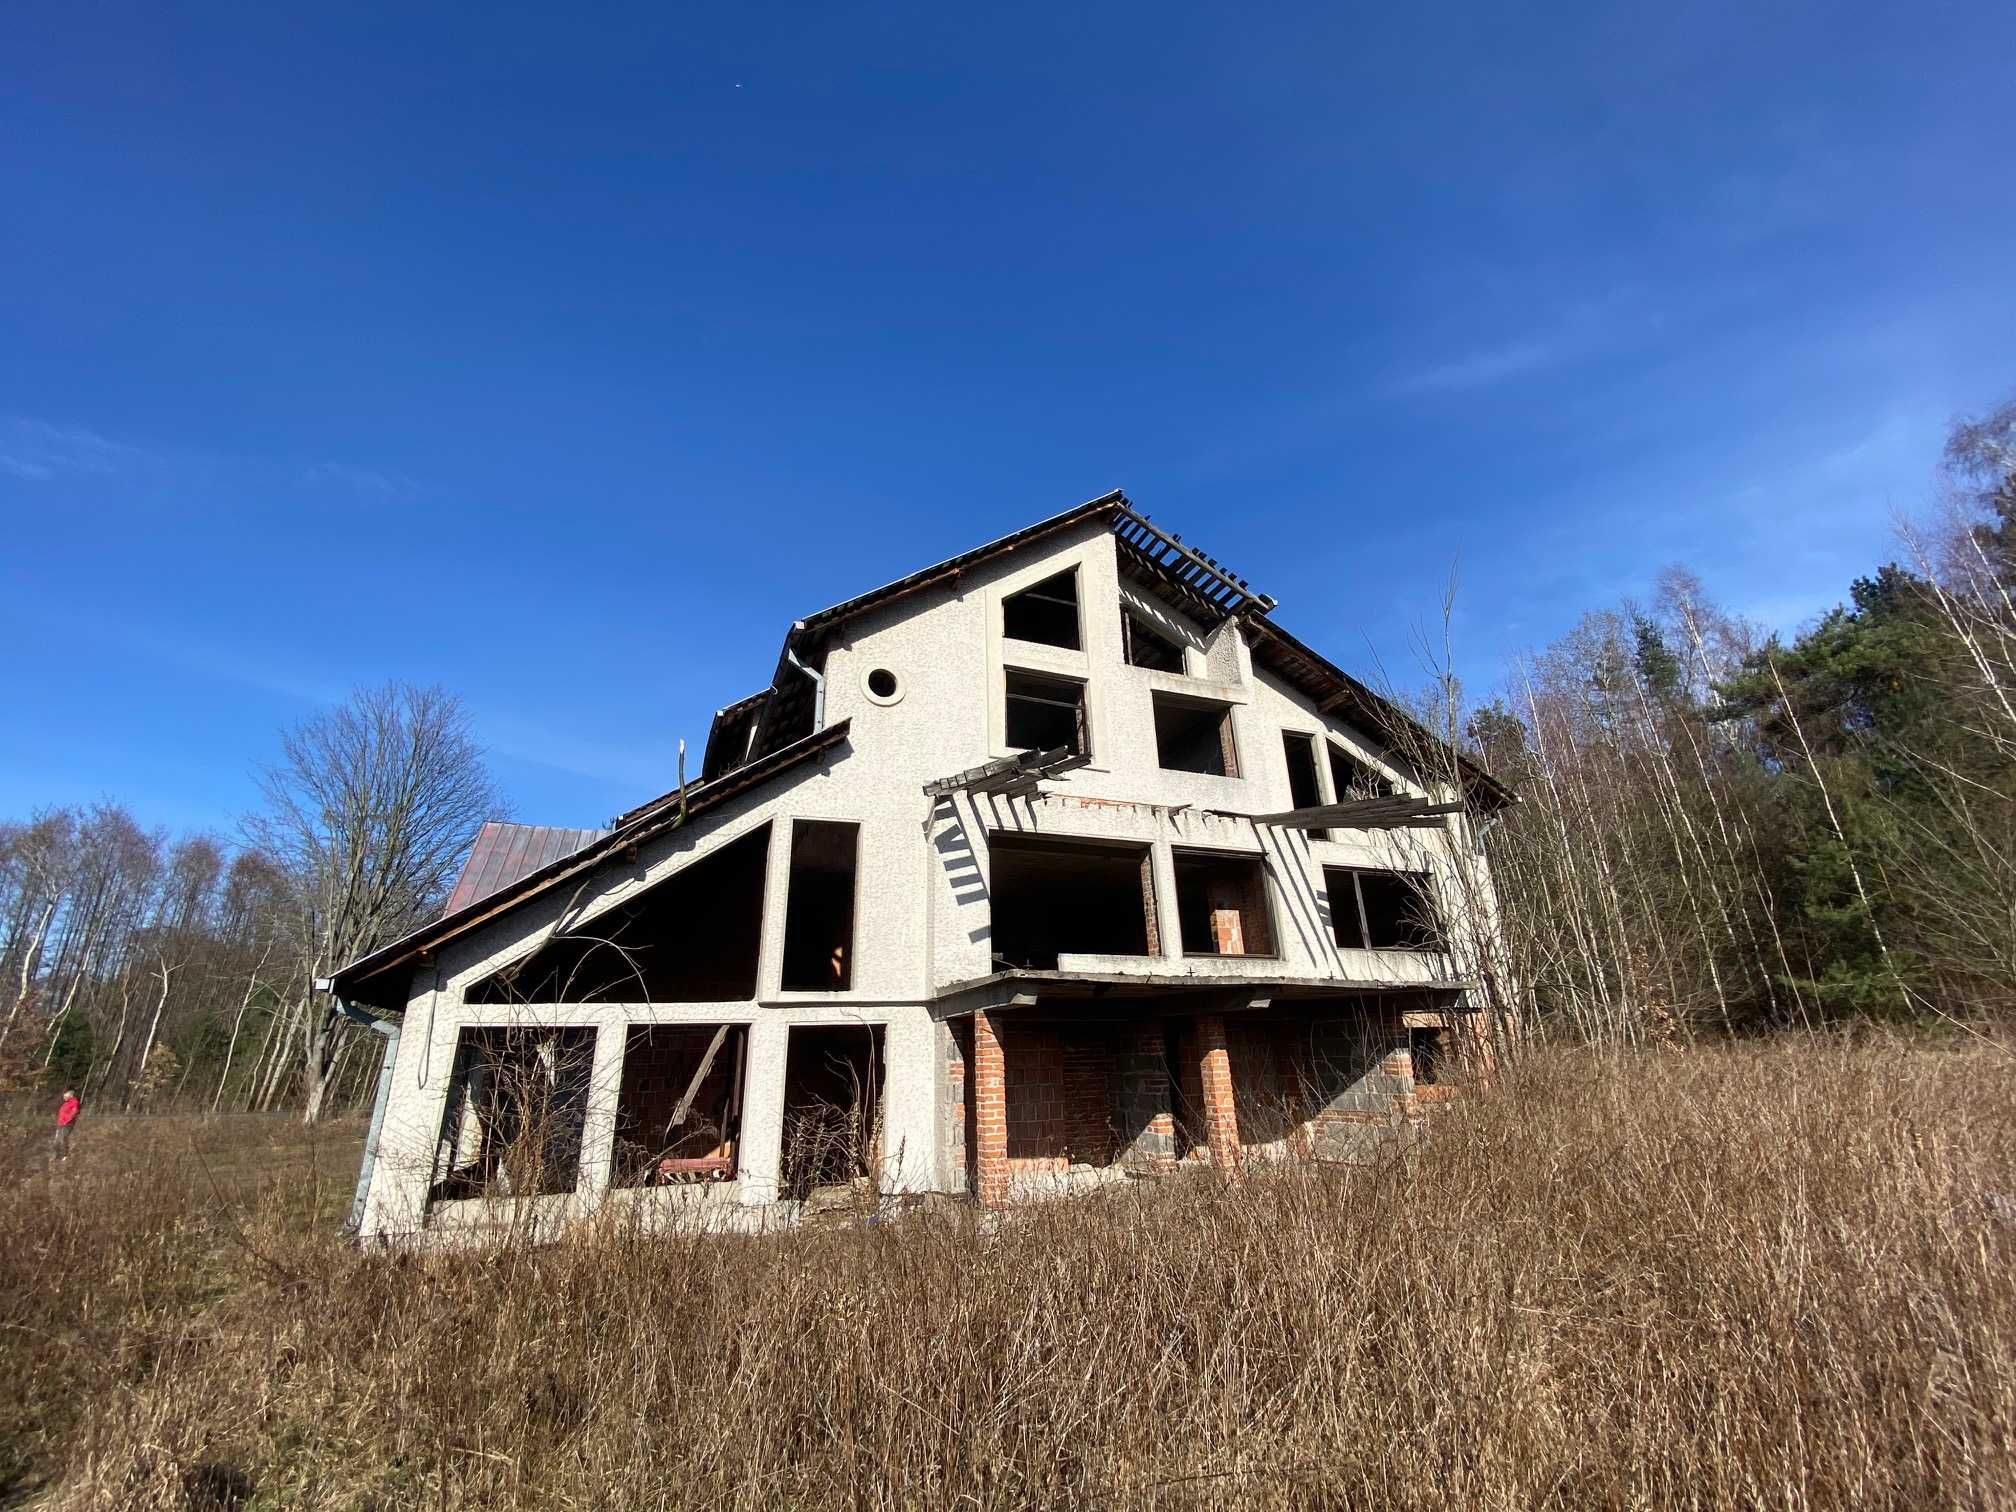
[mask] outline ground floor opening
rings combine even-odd
[[[1414,1056],[1421,1055],[1423,1078],[1447,1079],[1450,1069],[1447,1030],[1423,1027],[1424,1005],[1410,996],[1308,1000],[1243,1011],[1185,1012],[1181,1000],[1120,1004],[1068,1000],[976,1014],[960,1040],[967,1078],[966,1158],[972,1189],[987,1200],[1203,1163],[1234,1172],[1253,1160],[1298,1157],[1349,1161],[1366,1159],[1404,1136],[1418,1113]]]
[[[885,1061],[883,1029],[880,1025],[794,1026],[789,1032],[783,1096],[780,1195],[796,1200],[808,1200],[816,1191],[866,1181],[881,1165],[881,1134]]]

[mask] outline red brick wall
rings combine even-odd
[[[1003,1053],[993,1020],[985,1012],[973,1015],[970,1066],[973,1142],[976,1197],[985,1205],[998,1207],[1007,1203],[1010,1181],[1007,1152],[1007,1133]]]
[[[1014,1170],[1061,1170],[1074,1161],[1103,1165],[1114,1159],[1113,1115],[1115,1046],[1108,1032],[1013,1021],[1001,1029],[1005,1061],[1004,1083],[1009,1159]]]

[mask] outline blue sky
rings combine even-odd
[[[855,7],[7,6],[0,25],[0,816],[111,794],[152,823],[230,829],[279,727],[366,680],[441,681],[465,696],[520,817],[589,824],[670,783],[675,739],[702,740],[712,709],[764,682],[789,619],[1113,487],[1283,601],[1280,620],[1351,668],[1416,681],[1410,638],[1459,566],[1458,653],[1472,685],[1680,560],[1727,603],[1777,625],[1796,625],[1888,552],[1892,513],[1924,501],[1945,424],[2016,389],[2010,5],[1762,4],[1746,7]]]

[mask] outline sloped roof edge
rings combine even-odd
[[[404,1008],[406,972],[425,954],[578,875],[591,870],[613,854],[647,842],[769,782],[846,740],[849,724],[844,719],[723,776],[688,788],[683,815],[678,808],[655,807],[634,821],[611,829],[600,839],[537,870],[344,966],[331,977],[331,989],[339,999],[357,1000],[388,1011]]]
[[[1478,764],[1429,731],[1397,704],[1348,674],[1271,620],[1251,613],[1241,618],[1252,639],[1255,657],[1291,681],[1297,672],[1312,672],[1327,690],[1326,705],[1348,711],[1406,756],[1410,747],[1427,746],[1449,752],[1469,794],[1496,809],[1520,802],[1517,793]]]

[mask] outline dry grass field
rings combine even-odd
[[[354,1170],[356,1128],[316,1134],[265,1120],[98,1120],[84,1126],[75,1159],[51,1175],[41,1125],[8,1128],[0,1163],[0,1500],[68,1508],[1354,1506],[1358,1507],[2016,1505],[2016,1065],[2002,1049],[1789,1041],[1652,1058],[1543,1054],[1439,1116],[1426,1145],[1378,1169],[1275,1169],[1234,1188],[1200,1176],[1020,1211],[991,1231],[957,1207],[759,1239],[644,1239],[611,1227],[545,1248],[417,1257],[358,1254],[335,1237]]]

